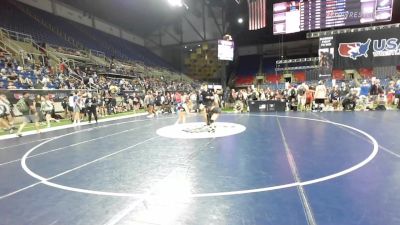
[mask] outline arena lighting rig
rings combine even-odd
[[[182,0],[167,0],[168,3],[173,7],[183,7],[183,6],[187,9],[189,9],[188,5]]]
[[[330,36],[336,34],[340,34],[351,33],[367,31],[372,30],[382,30],[394,28],[398,28],[400,27],[400,23],[395,23],[397,24],[392,24],[376,26],[363,27],[359,28],[355,28],[339,29],[332,30],[328,31],[324,31],[314,32],[307,33],[307,38],[317,38],[323,36]]]

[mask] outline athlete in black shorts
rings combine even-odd
[[[204,111],[204,115],[207,126],[209,126],[209,131],[211,132],[215,132],[215,122],[221,112],[221,109],[219,108],[213,93],[211,90],[208,90],[206,85],[203,85],[201,93],[202,103],[205,107]]]

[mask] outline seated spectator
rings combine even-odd
[[[9,81],[7,89],[13,90],[17,89],[13,81]]]

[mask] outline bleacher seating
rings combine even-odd
[[[239,85],[247,85],[252,84],[255,78],[255,77],[259,70],[260,60],[261,55],[253,55],[249,56],[244,56],[240,57],[238,67],[236,71],[236,84]]]
[[[27,15],[12,4],[11,4],[6,1],[2,1],[2,5],[0,8],[0,27],[4,27],[4,28],[31,35],[33,39],[39,42],[44,42],[57,45],[63,46],[70,47],[69,43],[49,30],[38,22]]]
[[[146,48],[109,34],[103,32],[54,15],[50,13],[19,3],[11,3],[7,1],[2,1],[2,7],[0,7],[0,27],[31,35],[33,39],[40,43],[43,42],[64,47],[77,47],[65,40],[64,35],[71,38],[82,45],[86,49],[92,49],[104,52],[107,57],[114,57],[118,59],[140,61],[149,66],[155,66],[173,69],[169,64]],[[61,34],[56,30],[62,30]]]

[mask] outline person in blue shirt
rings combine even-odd
[[[400,79],[396,82],[395,91],[395,97],[397,100],[397,108],[400,109]]]
[[[364,80],[361,86],[360,91],[360,96],[368,96],[370,91],[371,85],[369,83],[368,84],[366,80]]]
[[[371,85],[365,80],[364,80],[361,85],[360,90],[359,97],[362,108],[365,110],[367,106],[369,101],[368,100],[371,87]]]

